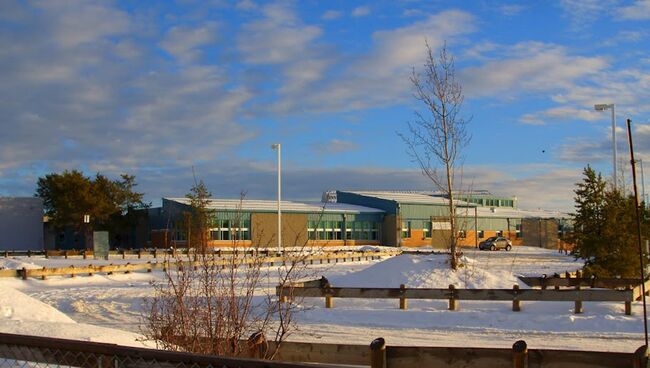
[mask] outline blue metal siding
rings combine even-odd
[[[398,210],[398,206],[397,202],[378,198],[365,196],[353,193],[341,191],[337,191],[337,202],[363,206],[373,208],[380,209],[386,212],[386,214],[391,214],[396,215]]]

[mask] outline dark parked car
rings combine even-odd
[[[491,237],[479,243],[479,250],[490,250],[505,249],[506,251],[510,251],[512,247],[511,241],[504,237]]]

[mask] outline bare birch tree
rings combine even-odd
[[[436,56],[429,43],[425,41],[426,51],[426,59],[423,70],[419,72],[414,68],[410,77],[414,92],[415,99],[420,102],[422,109],[414,111],[416,118],[408,124],[408,133],[398,133],[407,146],[407,152],[420,167],[424,175],[430,179],[436,189],[448,198],[450,233],[448,246],[451,253],[450,264],[452,269],[457,269],[458,264],[457,245],[458,241],[457,234],[455,191],[456,175],[462,164],[461,152],[471,139],[466,129],[468,120],[462,117],[461,111],[464,99],[461,86],[457,79],[453,56],[448,53],[446,43]]]

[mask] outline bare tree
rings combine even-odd
[[[289,290],[290,296],[294,284],[300,279],[313,276],[313,270],[308,269],[307,260],[310,252],[305,241],[293,252],[283,252],[282,257],[274,258],[277,268],[264,266],[269,262],[268,253],[269,244],[265,244],[263,250],[259,241],[253,241],[252,247],[245,247],[240,241],[245,228],[250,227],[244,221],[242,208],[245,194],[241,195],[237,211],[228,221],[230,246],[225,248],[229,253],[221,257],[208,247],[209,217],[217,215],[208,211],[209,193],[201,181],[192,190],[194,196],[191,207],[202,215],[190,217],[194,234],[193,244],[196,251],[194,261],[184,262],[181,255],[168,259],[162,281],[153,283],[154,295],[145,302],[142,331],[146,338],[155,341],[159,347],[170,350],[231,356],[252,356],[270,359],[275,357],[281,344],[293,331],[295,323],[294,312],[302,308],[301,299],[290,297],[282,301],[266,284],[275,284],[278,291]],[[266,337],[275,342],[273,350],[268,348]],[[297,234],[296,244],[302,235]],[[197,243],[204,238],[205,242]]]
[[[457,188],[455,184],[456,174],[460,167],[462,159],[461,154],[463,148],[469,143],[470,137],[466,130],[467,120],[460,115],[464,99],[462,87],[456,78],[453,56],[449,54],[445,43],[437,56],[426,41],[426,59],[423,70],[419,72],[414,68],[410,77],[414,90],[414,98],[421,103],[422,110],[415,110],[416,119],[408,124],[408,134],[398,133],[406,144],[408,153],[434,185],[448,200],[448,215],[450,226],[449,247],[451,254],[450,263],[452,269],[458,269],[456,209],[455,196]]]

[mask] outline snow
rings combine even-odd
[[[375,337],[384,337],[390,345],[434,346],[510,347],[515,340],[525,339],[530,348],[579,349],[632,352],[644,342],[641,303],[633,302],[633,316],[625,316],[622,303],[584,302],[584,314],[574,315],[572,302],[522,302],[522,312],[511,312],[511,302],[487,301],[459,301],[459,311],[447,311],[447,300],[408,300],[408,310],[399,310],[397,300],[334,299],[334,309],[325,309],[323,298],[306,298],[301,301],[302,310],[295,316],[300,328],[290,338],[296,341],[367,344]],[[140,328],[144,299],[152,295],[151,282],[161,281],[162,273],[155,271],[151,273],[137,272],[123,274],[64,277],[51,277],[46,280],[9,278],[0,279],[0,331],[41,335],[142,346]],[[397,287],[401,284],[414,288],[446,288],[452,283],[458,288],[511,288],[516,283],[522,288],[528,287],[516,278],[521,275],[534,276],[578,270],[582,263],[568,256],[540,248],[514,247],[512,251],[480,251],[466,249],[461,260],[463,265],[457,272],[450,271],[445,256],[436,254],[402,255],[381,260],[308,266],[314,278],[323,274],[333,286],[367,287]],[[10,268],[98,264],[95,260],[28,258],[0,259],[0,266]],[[275,268],[264,268],[265,289],[256,294],[259,301],[273,291]],[[152,260],[126,259],[124,263]],[[123,261],[111,259],[110,264]]]

